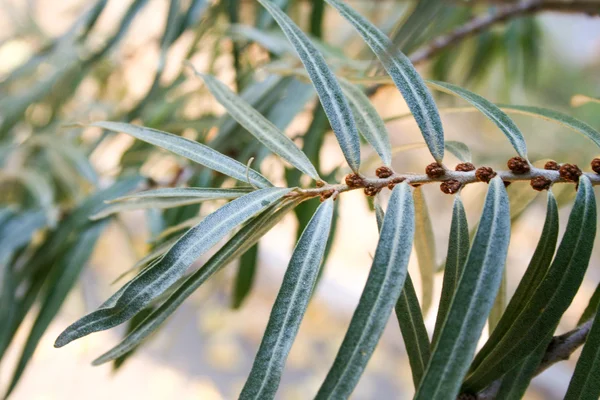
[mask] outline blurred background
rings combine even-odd
[[[42,205],[46,225],[56,227],[69,209],[119,177],[138,172],[150,179],[140,186],[203,186],[215,179],[184,160],[135,141],[126,135],[73,127],[68,124],[98,120],[118,120],[142,124],[207,143],[245,163],[251,157],[256,157],[253,166],[278,185],[290,185],[297,177],[223,113],[223,109],[181,63],[187,59],[200,71],[212,73],[241,93],[299,144],[308,132],[321,132],[322,149],[309,153],[332,183],[344,177],[343,157],[318,108],[315,93],[305,81],[286,72],[300,66],[277,27],[255,1],[166,1],[0,0],[0,196],[2,203],[25,208],[31,203]],[[256,253],[241,260],[255,268],[251,291],[240,290],[237,264],[230,265],[204,285],[142,346],[117,369],[111,364],[92,368],[91,361],[120,340],[127,327],[94,334],[58,350],[52,344],[67,325],[96,307],[120,287],[113,281],[168,237],[160,232],[213,211],[215,204],[169,210],[138,210],[121,213],[105,230],[74,287],[43,335],[11,399],[234,399],[246,380],[300,227],[316,204],[289,216],[261,240]],[[561,110],[600,128],[600,106],[575,95],[600,96],[600,18],[584,13],[541,12],[494,25],[416,64],[423,76],[461,84],[495,102],[541,106]],[[277,398],[287,400],[312,398],[333,361],[366,280],[378,238],[374,214],[363,193],[346,192],[339,201],[337,226],[322,278],[290,354]],[[502,10],[485,2],[440,2],[440,6],[420,12],[415,1],[350,1],[354,7],[385,30],[408,55],[472,19]],[[278,1],[302,28],[311,33],[337,73],[370,87],[381,73],[377,62],[352,29],[333,10],[317,1]],[[413,395],[412,379],[396,318],[392,319],[352,398],[359,399],[408,399]],[[503,169],[513,150],[500,131],[480,114],[455,110],[466,103],[437,94],[447,139],[462,141],[471,149],[474,164]],[[513,230],[507,266],[506,294],[509,298],[526,268],[542,230],[546,196],[529,190],[527,181],[509,186],[513,209]],[[393,145],[398,146],[394,170],[420,173],[430,161],[426,148],[406,146],[423,140],[399,92],[387,84],[370,98],[385,119]],[[516,115],[514,119],[526,137],[531,160],[552,159],[587,166],[599,152],[586,138],[546,121]],[[444,262],[453,199],[433,184],[422,188],[429,210],[435,244],[435,266]],[[534,378],[526,399],[562,399],[578,354]],[[32,304],[1,361],[0,388],[7,388],[40,306]],[[600,279],[597,245],[584,284],[560,325],[558,333],[573,329]],[[477,223],[486,187],[480,184],[468,187],[462,192],[471,228]],[[574,196],[573,187],[557,188],[563,228]],[[436,274],[433,306],[425,318],[431,334],[443,275]],[[363,173],[373,175],[379,159],[365,144]],[[417,258],[413,252],[409,267],[419,294],[421,288]],[[459,161],[449,154],[445,162],[452,167]]]

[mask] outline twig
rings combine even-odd
[[[333,195],[337,196],[340,193],[353,190],[362,189],[369,195],[374,195],[386,187],[392,187],[396,184],[402,182],[406,182],[413,186],[425,184],[440,183],[450,181],[456,181],[460,184],[460,188],[473,183],[480,182],[476,176],[476,171],[469,171],[465,172],[446,169],[444,175],[439,177],[431,177],[425,174],[418,174],[406,173],[400,174],[393,172],[389,177],[383,178],[368,178],[357,175],[347,175],[345,184],[326,184],[321,187],[304,189],[297,189],[289,194],[285,197],[316,197],[320,196],[324,199],[328,198]],[[560,183],[576,183],[567,180],[561,177],[559,171],[548,170],[531,167],[529,172],[522,174],[517,174],[511,171],[494,171],[504,182],[525,181],[530,181],[535,178],[539,177],[543,177],[549,180],[551,184]],[[600,174],[594,173],[582,173],[587,176],[593,185],[600,185]],[[349,185],[348,177],[353,177]]]
[[[452,32],[438,37],[434,39],[424,47],[415,51],[409,57],[413,64],[418,64],[431,58],[443,50],[465,39],[481,32],[498,23],[504,22],[512,18],[525,16],[533,13],[545,11],[554,11],[580,13],[584,13],[592,15],[598,15],[600,8],[600,3],[592,1],[556,1],[534,0],[522,0],[517,2],[501,6],[499,5],[496,11],[487,15],[478,16],[472,19]]]

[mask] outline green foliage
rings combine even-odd
[[[336,233],[338,209],[346,191],[358,189],[375,198],[374,207],[380,234],[366,284],[334,361],[315,397],[321,399],[346,399],[352,395],[394,310],[408,357],[417,399],[454,399],[461,394],[521,399],[534,376],[558,360],[552,352],[558,325],[579,290],[590,261],[597,225],[594,185],[600,184],[598,173],[541,169],[542,163],[529,163],[524,136],[507,113],[538,117],[581,134],[600,146],[600,133],[591,125],[564,112],[526,105],[496,104],[465,88],[447,82],[423,80],[411,61],[441,40],[436,37],[490,11],[484,6],[467,9],[434,1],[415,2],[401,18],[374,24],[341,0],[313,1],[305,34],[292,1],[258,0],[254,25],[248,25],[239,1],[170,0],[158,43],[158,57],[151,83],[134,101],[104,82],[122,80],[125,68],[110,57],[124,40],[134,19],[150,0],[133,0],[104,42],[99,43],[96,24],[109,1],[99,0],[61,36],[52,40],[0,82],[0,166],[0,357],[5,355],[28,316],[33,320],[5,393],[7,398],[16,387],[41,338],[77,282],[105,228],[124,211],[143,209],[147,214],[151,243],[146,254],[117,278],[123,286],[95,310],[68,326],[54,343],[57,348],[89,334],[127,323],[127,332],[122,341],[96,359],[94,365],[114,361],[115,370],[193,294],[216,273],[238,260],[231,305],[239,309],[253,289],[260,239],[289,214],[298,220],[298,238],[241,398],[274,399],[287,358],[323,270]],[[533,16],[508,22],[503,28],[474,32],[474,38],[431,54],[433,76],[454,79],[458,51],[473,50],[467,59],[463,82],[476,83],[493,73],[493,61],[502,56],[509,80],[533,80],[540,56],[537,44],[541,35]],[[499,171],[485,179],[465,165],[455,172],[442,163],[446,150],[463,163],[472,163],[471,149],[460,141],[446,140],[439,113],[480,111],[502,131],[517,153],[527,161],[528,172]],[[510,266],[505,265],[512,226],[536,197],[528,186],[504,188],[507,182],[536,180],[554,187],[548,193],[546,218],[535,252],[507,307],[495,297]],[[574,332],[587,340],[568,389],[567,399],[593,399],[599,396],[600,346],[599,292],[597,287]],[[445,264],[437,269],[436,251],[437,211],[429,208],[421,184],[453,185],[454,202]],[[97,171],[88,159],[114,139],[113,131],[138,139],[119,156],[117,171]],[[383,84],[398,88],[411,113],[383,120],[369,98]],[[393,171],[394,157],[427,146],[439,169],[426,175]],[[461,188],[480,181],[490,182],[472,242]],[[424,141],[393,147],[385,123],[400,118],[414,118]],[[324,43],[325,14],[337,12],[359,33],[343,43]],[[324,171],[321,151],[330,132],[336,138],[347,163]],[[184,34],[190,38],[185,58],[170,81],[164,75],[173,50]],[[559,246],[559,207],[573,197],[553,184],[576,185],[577,193]],[[204,72],[193,71],[202,79],[201,90],[189,90],[185,67],[197,56],[209,59]],[[424,321],[435,297],[435,275],[443,272],[443,285],[431,340]],[[428,87],[466,99],[470,107],[438,107]],[[156,159],[165,159],[165,150],[178,171],[140,178]],[[224,59],[231,60],[235,90],[215,75]],[[407,267],[414,247],[422,287],[416,291]],[[344,53],[353,39],[370,59],[356,60]],[[100,88],[92,100],[81,96],[82,82],[91,82]],[[487,320],[496,321],[481,350],[475,351]],[[215,100],[227,111],[219,116],[203,106]],[[103,120],[73,125],[75,119],[92,120],[100,108]],[[191,265],[204,254],[213,254],[191,273]],[[371,146],[374,156],[361,160],[361,149]],[[391,38],[378,26],[398,26]],[[293,120],[307,120],[294,126],[294,138],[286,132]],[[597,103],[594,97],[577,95],[580,103]],[[387,189],[390,195],[385,213],[382,206]],[[209,100],[197,111],[197,99]],[[341,184],[339,175],[350,172]]]

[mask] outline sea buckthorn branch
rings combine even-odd
[[[337,184],[320,183],[317,188],[297,189],[286,196],[289,197],[320,197],[324,200],[330,197],[336,198],[340,193],[353,190],[363,190],[367,196],[374,196],[385,188],[391,189],[398,183],[405,182],[413,186],[417,186],[425,184],[440,183],[440,189],[447,194],[455,194],[468,184],[480,182],[488,183],[494,176],[499,176],[507,186],[514,181],[529,181],[533,189],[538,191],[547,190],[555,183],[577,183],[581,175],[587,176],[593,185],[600,185],[600,159],[596,158],[592,161],[591,165],[594,172],[582,172],[577,165],[567,163],[560,165],[553,161],[547,162],[543,169],[534,167],[525,160],[519,157],[513,157],[507,162],[508,170],[497,171],[485,166],[477,168],[472,163],[460,163],[452,170],[441,164],[435,163],[427,165],[425,174],[403,173],[397,173],[388,167],[381,167],[376,170],[377,177],[372,178],[353,173],[346,176],[345,183]]]

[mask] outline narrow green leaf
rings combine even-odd
[[[588,124],[578,119],[564,113],[546,108],[531,106],[518,105],[498,104],[497,106],[503,110],[513,113],[526,115],[541,118],[545,120],[558,123],[576,132],[580,133],[591,140],[598,146],[600,146],[600,133]]]
[[[552,333],[547,338],[541,340],[535,350],[519,365],[507,373],[502,379],[501,385],[495,398],[497,400],[507,400],[522,399],[542,360],[546,352],[548,345],[552,338]]]
[[[506,269],[502,276],[501,283],[495,298],[495,300],[488,316],[488,331],[490,332],[494,331],[502,317],[506,307],[507,301],[507,282]]]
[[[339,79],[343,91],[349,101],[357,126],[363,136],[375,150],[385,165],[390,166],[392,161],[391,148],[391,144],[385,124],[375,108],[363,91],[358,87],[344,79]]]
[[[27,339],[21,355],[14,372],[6,394],[6,398],[16,386],[35,350],[43,334],[58,312],[68,294],[76,282],[83,268],[86,264],[95,246],[96,241],[106,226],[104,221],[93,225],[84,231],[71,246],[63,258],[58,261],[58,265],[53,266],[52,270],[47,283],[48,293],[42,302],[40,310]]]
[[[281,9],[268,0],[258,0],[273,17],[297,52],[304,65],[315,88],[345,157],[347,162],[354,172],[358,172],[360,164],[360,142],[359,137],[350,108],[334,75],[327,65],[323,57],[307,37]]]
[[[556,247],[559,229],[559,222],[558,207],[553,193],[549,190],[547,200],[547,210],[546,217],[542,233],[531,260],[522,278],[505,311],[503,316],[496,327],[492,332],[484,347],[480,350],[472,364],[471,368],[476,368],[489,354],[501,340],[517,319],[518,315],[524,310],[547,273],[552,261]]]
[[[456,141],[445,141],[445,149],[447,150],[462,162],[472,162],[472,158],[470,150],[467,145],[462,142]]]
[[[126,328],[126,332],[125,336],[127,336],[139,326],[157,307],[151,305],[138,313],[130,320],[129,320]],[[131,351],[125,353],[119,357],[115,359],[112,365],[114,371],[119,370],[130,357],[134,354],[136,349],[132,349]]]
[[[321,180],[317,172],[312,164],[305,154],[286,135],[248,103],[234,93],[224,84],[215,78],[209,75],[201,74],[194,70],[197,76],[201,77],[210,91],[215,97],[225,108],[233,118],[257,139],[269,149],[312,178],[317,181]]]
[[[428,333],[424,323],[423,316],[416,292],[409,273],[407,272],[406,279],[399,298],[395,306],[395,311],[409,360],[414,386],[417,388],[430,356],[430,345]],[[380,232],[385,214],[379,202],[376,197],[375,206],[375,210],[378,228]]]
[[[90,217],[93,221],[116,213],[130,210],[154,208],[170,208],[199,203],[210,200],[234,199],[249,193],[251,189],[242,188],[238,189],[202,188],[165,188],[138,193],[109,201],[109,205]]]
[[[437,316],[432,341],[433,347],[437,343],[441,329],[443,326],[452,300],[463,272],[469,251],[469,230],[466,215],[462,201],[458,194],[454,200],[448,249],[444,271],[443,283]]]
[[[421,187],[416,187],[413,193],[415,212],[415,238],[414,245],[421,275],[422,293],[422,306],[423,314],[426,315],[432,304],[434,285],[434,274],[437,268],[436,261],[436,257],[435,242],[431,220],[426,202]]]
[[[239,309],[250,292],[254,281],[258,259],[258,244],[256,244],[240,257],[237,274],[236,273],[234,284],[232,299],[232,309]]]
[[[463,377],[467,372],[496,293],[499,287],[506,258],[510,234],[510,225],[508,197],[501,178],[496,177],[490,183],[476,235],[460,279],[437,342],[432,350],[432,354],[420,386],[414,398],[421,400],[452,399],[457,397]]]
[[[162,293],[180,278],[194,261],[217,243],[234,228],[243,223],[262,210],[280,199],[292,189],[268,188],[253,192],[232,201],[211,214],[180,238],[178,242],[170,248],[163,258],[151,268],[144,271],[123,287],[124,291],[120,295],[115,297],[116,302],[107,307],[102,307],[77,321],[66,329],[57,339],[55,343],[55,347],[61,347],[76,339],[97,331],[109,329],[126,321],[146,306],[154,298]]]
[[[199,269],[188,277],[182,285],[158,308],[146,318],[119,344],[95,360],[93,365],[99,365],[117,358],[130,351],[136,347],[162,324],[192,293],[218,271],[252,247],[266,233],[274,226],[290,211],[299,203],[296,202],[287,202],[275,211],[270,207],[243,227]]]
[[[478,365],[474,366],[465,383],[465,389],[472,391],[480,390],[516,366],[535,349],[540,337],[544,337],[555,328],[563,314],[572,301],[582,281],[590,259],[596,230],[596,208],[593,188],[587,176],[581,176],[577,196],[563,237],[555,257],[544,278],[501,340]]]
[[[432,96],[422,79],[406,56],[399,51],[393,51],[394,47],[391,41],[387,36],[371,23],[346,4],[338,0],[326,0],[330,5],[337,9],[340,14],[351,23],[379,59],[406,101],[420,129],[430,151],[436,161],[441,162],[444,155],[444,137],[442,125],[438,111]]]
[[[600,398],[600,379],[597,378],[600,376],[600,311],[596,314],[582,351],[577,363],[566,394],[564,400],[595,400]]]
[[[248,379],[240,395],[240,399],[270,399],[274,398],[288,354],[299,328],[311,295],[321,264],[330,230],[334,207],[333,199],[328,199],[320,205],[297,243],[285,274],[282,285],[272,309],[268,324]]]
[[[440,91],[460,97],[467,101],[480,111],[498,127],[506,136],[520,157],[527,159],[527,150],[525,141],[522,134],[516,125],[500,108],[484,98],[474,93],[455,85],[446,82],[434,81],[427,81],[428,85]]]
[[[594,292],[589,301],[589,302],[577,323],[578,326],[584,323],[590,319],[596,312],[600,303],[600,284],[598,284]]]
[[[268,180],[257,172],[209,147],[198,142],[157,130],[119,122],[99,121],[88,125],[116,132],[122,132],[130,135],[138,139],[160,147],[212,169],[241,181],[249,183],[261,188],[274,186]],[[249,177],[251,182],[247,182]]]
[[[348,330],[332,367],[317,394],[315,399],[344,399],[350,396],[362,374],[382,334],[394,306],[399,298],[407,273],[407,268],[412,246],[414,231],[414,207],[409,185],[403,182],[393,189],[384,218],[378,244],[367,282],[351,321]]]
[[[407,273],[406,279],[400,296],[395,307],[395,311],[398,321],[409,360],[414,386],[418,387],[430,357],[430,345],[428,333],[424,323],[423,316],[416,292],[409,273]]]

